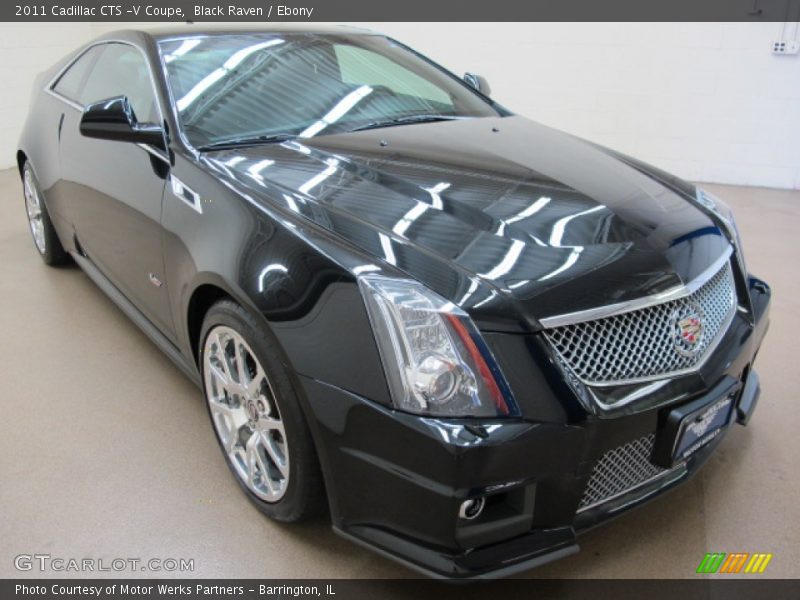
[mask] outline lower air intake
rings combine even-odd
[[[656,466],[649,461],[656,435],[652,433],[643,437],[615,448],[605,453],[595,466],[579,506],[578,512],[601,504],[670,472],[669,470]]]

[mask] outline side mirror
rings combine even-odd
[[[491,92],[491,89],[489,84],[485,77],[471,73],[465,73],[463,77],[464,81],[477,90],[486,96],[490,96]]]
[[[84,108],[79,127],[80,133],[87,137],[99,139],[147,144],[164,149],[164,139],[161,127],[154,125],[140,125],[126,96],[119,96],[88,105]]]

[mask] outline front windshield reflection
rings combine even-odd
[[[260,34],[219,34],[161,41],[159,46],[181,127],[192,146],[200,148],[226,143],[251,143],[281,141],[287,137],[307,138],[371,127],[394,126],[416,118],[443,119],[498,116],[498,111],[469,87],[388,38],[377,35],[326,35],[305,33],[288,35]]]

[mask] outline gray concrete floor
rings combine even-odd
[[[14,569],[13,558],[19,554],[47,553],[63,558],[194,558],[195,570],[186,577],[410,577],[411,572],[333,535],[327,520],[292,527],[270,522],[252,507],[233,480],[216,445],[199,392],[78,268],[51,269],[43,265],[36,254],[26,222],[17,171],[0,171],[0,294],[2,393],[0,403],[0,577],[26,576]],[[800,447],[800,371],[797,358],[800,245],[800,192],[708,185],[736,210],[750,269],[773,284],[774,298],[771,329],[757,363],[764,391],[750,426],[733,428],[702,472],[687,484],[652,503],[579,538],[581,553],[524,575],[560,578],[653,577],[691,578],[705,551],[773,552],[765,577],[800,577],[800,479],[796,462]]]

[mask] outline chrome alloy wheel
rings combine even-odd
[[[32,171],[27,167],[24,172],[23,184],[26,209],[30,228],[37,248],[41,254],[45,254],[46,248],[44,225],[42,218],[42,205],[38,190],[34,181]]]
[[[254,353],[240,334],[228,327],[220,325],[210,330],[206,339],[203,363],[206,394],[214,426],[224,449],[241,481],[259,498],[268,502],[278,502],[286,492],[290,474],[290,464],[284,425],[270,384]]]

